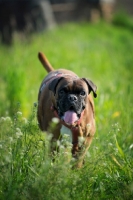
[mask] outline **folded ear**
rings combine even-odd
[[[89,94],[92,90],[93,91],[93,95],[96,99],[97,95],[96,93],[97,87],[91,80],[90,80],[86,78],[82,78],[82,80],[83,80],[87,83],[89,91]]]
[[[54,94],[54,96],[56,92],[56,88],[58,84],[62,79],[64,77],[58,77],[60,78],[56,78],[50,83],[48,89],[49,87],[49,91],[50,89]]]

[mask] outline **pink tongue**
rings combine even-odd
[[[66,113],[65,111],[64,117],[64,121],[69,124],[74,124],[74,121],[75,123],[78,119],[77,114],[73,111],[67,111]]]

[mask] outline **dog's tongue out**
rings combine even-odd
[[[73,124],[79,119],[77,115],[74,111],[67,111],[66,113],[65,111],[64,118],[65,123],[72,124]]]

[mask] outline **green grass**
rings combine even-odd
[[[83,23],[77,24],[72,23],[57,27],[52,31],[48,31],[37,36],[33,36],[28,40],[21,42],[16,38],[13,46],[9,48],[0,46],[0,108],[0,130],[1,140],[0,147],[1,151],[0,174],[0,199],[5,200],[25,200],[29,199],[60,200],[99,200],[103,199],[114,200],[128,200],[133,199],[133,86],[133,47],[132,32],[122,28],[118,28],[112,25],[102,23],[94,24]],[[72,163],[70,164],[66,162],[66,157],[65,150],[61,144],[61,152],[56,156],[56,160],[53,164],[49,152],[49,138],[38,129],[36,117],[36,108],[33,103],[37,101],[38,89],[42,80],[46,73],[37,58],[38,51],[42,51],[46,54],[52,65],[56,68],[66,68],[74,71],[81,77],[86,77],[91,79],[98,87],[98,96],[95,100],[96,119],[97,129],[93,142],[86,156],[84,167],[80,170],[71,170]]]

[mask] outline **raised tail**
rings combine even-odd
[[[38,57],[40,61],[44,67],[47,71],[48,72],[50,72],[54,70],[53,68],[46,57],[42,52],[39,52],[38,55]]]

